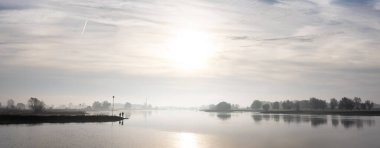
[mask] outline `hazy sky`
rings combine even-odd
[[[215,103],[223,100],[247,106],[255,99],[272,101],[286,99],[306,99],[316,97],[323,99],[358,96],[380,103],[380,0],[314,0],[310,1],[254,0],[35,0],[0,0],[0,101],[4,103],[9,98],[24,102],[31,97],[37,97],[49,104],[88,103],[98,100],[104,100],[116,95],[116,102],[143,103],[146,97],[152,105],[169,105],[188,106]]]

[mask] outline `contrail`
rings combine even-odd
[[[84,33],[88,22],[88,20],[86,20],[83,27],[81,34],[82,37]]]

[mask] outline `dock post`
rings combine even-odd
[[[111,97],[113,98],[112,106],[112,110],[111,114],[113,117],[114,104],[114,100],[115,96]]]

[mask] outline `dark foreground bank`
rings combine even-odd
[[[113,122],[120,121],[128,118],[125,118],[117,116],[97,115],[0,115],[0,124],[29,124],[50,123],[76,123],[97,122]]]

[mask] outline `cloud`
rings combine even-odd
[[[134,89],[132,85],[145,80],[158,81],[164,87],[163,91],[173,90],[174,84],[187,85],[192,81],[191,86],[180,90],[184,93],[195,94],[200,91],[210,98],[220,96],[238,96],[242,98],[254,95],[273,97],[283,96],[296,97],[303,97],[307,94],[325,93],[325,97],[347,93],[360,95],[373,98],[380,96],[375,90],[379,84],[379,50],[380,30],[378,6],[379,1],[350,1],[328,0],[293,1],[250,1],[246,0],[234,1],[188,1],[174,0],[153,2],[149,1],[128,1],[112,0],[105,2],[98,0],[82,1],[70,0],[64,1],[42,0],[37,1],[18,0],[0,2],[0,28],[2,32],[0,36],[0,67],[9,85],[18,79],[34,79],[11,73],[6,73],[4,69],[9,69],[16,72],[53,71],[44,75],[53,77],[58,73],[67,71],[74,74],[59,75],[73,80],[73,84],[63,84],[69,93],[78,75],[87,74],[90,80],[83,82],[83,93],[101,89],[99,84],[96,88],[91,87],[90,82],[114,72],[119,75],[111,82],[120,85],[113,87],[110,83],[109,94],[113,88],[127,87],[137,94],[144,95],[144,90]],[[217,48],[215,55],[209,61],[207,70],[191,73],[185,73],[175,68],[172,62],[165,57],[168,51],[167,44],[177,29],[190,28],[208,33],[214,40]],[[271,88],[280,94],[270,96]],[[160,91],[159,87],[151,87],[152,91]],[[210,86],[214,87],[208,95],[206,92]],[[205,85],[202,89],[196,88],[197,84]],[[230,89],[240,93],[228,93]],[[260,90],[253,95],[252,89]],[[14,88],[24,84],[20,82]],[[223,86],[224,82],[232,86]],[[45,84],[53,85],[46,80]],[[35,92],[43,91],[36,88]],[[101,73],[95,76],[91,73]],[[64,82],[53,79],[58,83]],[[133,80],[134,84],[129,85]]]
[[[230,36],[229,38],[232,40],[245,40],[249,38],[246,36]]]
[[[39,0],[33,1],[33,2],[26,0],[13,0],[11,1],[0,1],[0,11],[15,10],[20,10],[25,9],[34,8],[38,7],[38,3],[39,5],[41,1]]]
[[[258,1],[265,3],[274,5],[273,4],[279,3],[279,1],[277,0],[260,0]]]

